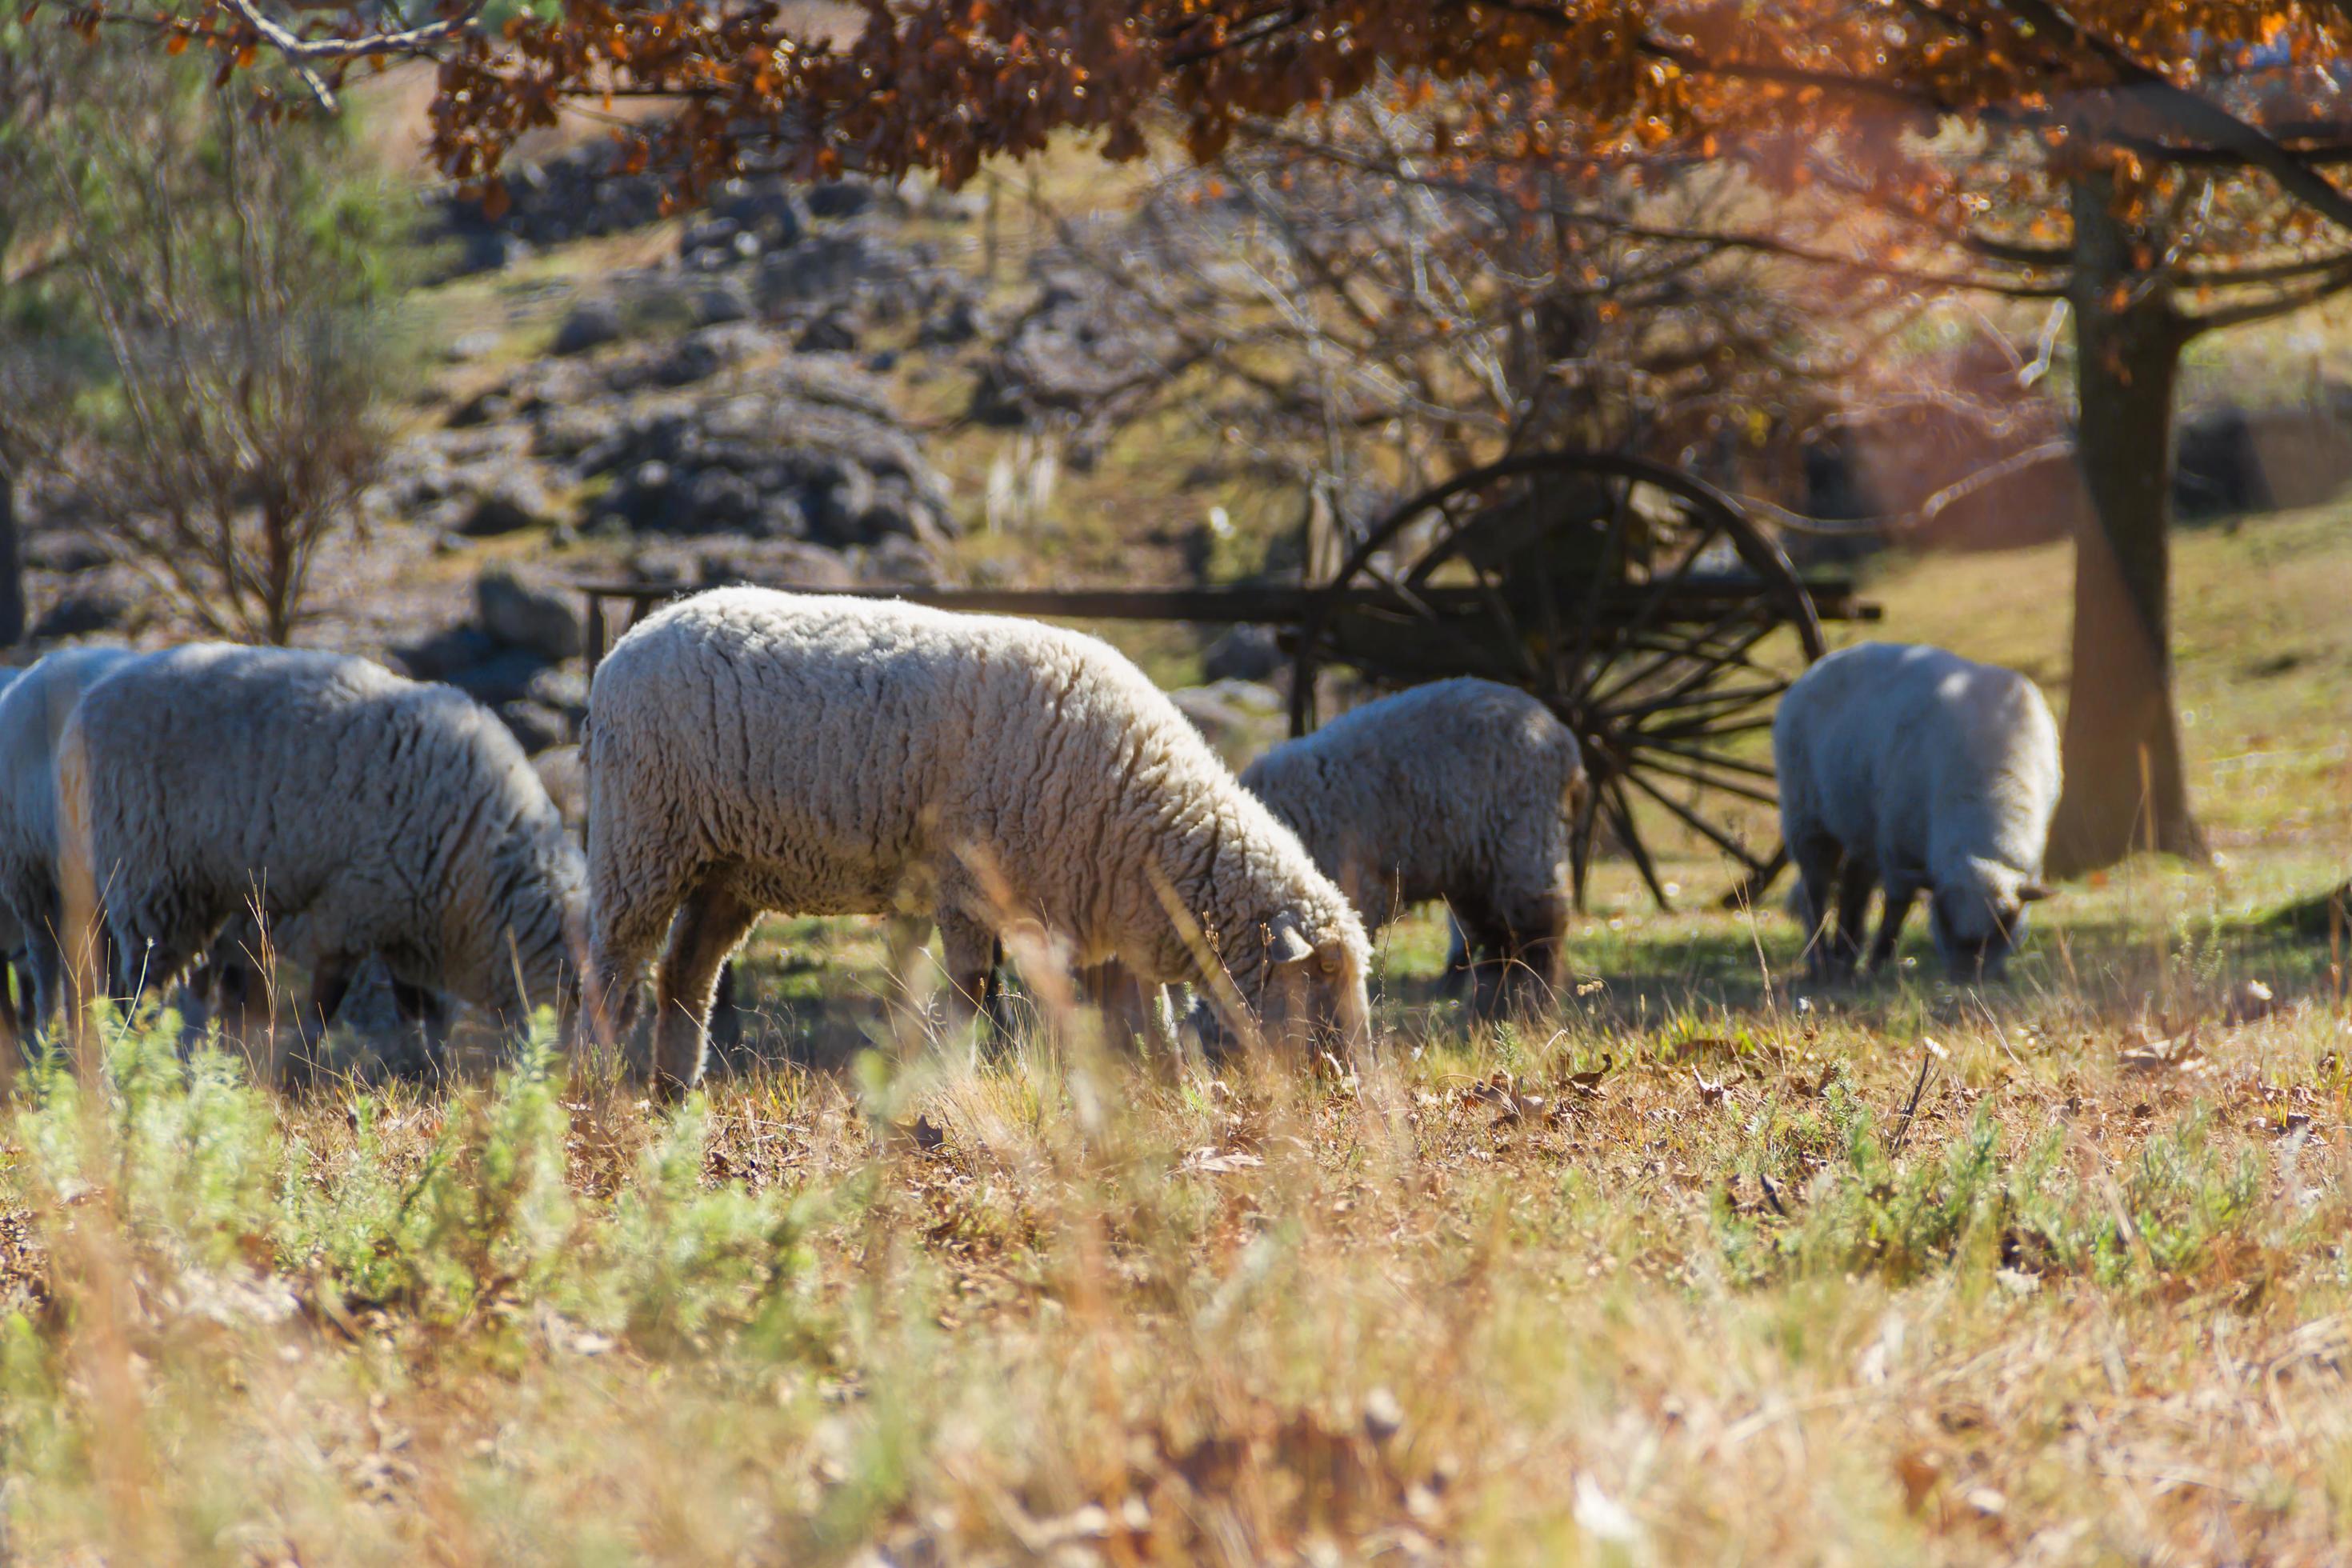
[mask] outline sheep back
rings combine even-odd
[[[1108,645],[1081,634],[1015,618],[959,615],[892,602],[734,588],[702,594],[651,616],[617,642],[594,676],[588,729],[590,873],[598,946],[617,972],[651,947],[678,900],[702,879],[719,875],[751,907],[805,915],[954,910],[998,931],[1029,920],[1069,942],[1081,965],[1118,957],[1147,983],[1202,978],[1160,889],[1215,937],[1223,962],[1247,995],[1268,962],[1265,931],[1286,910],[1308,942],[1344,961],[1360,1001],[1369,950],[1360,920],[1288,830],[1247,794],[1162,693]]]
[[[234,913],[257,908],[272,919],[278,945],[299,963],[378,952],[402,980],[505,1011],[514,1008],[518,971],[531,1001],[553,1000],[567,953],[567,929],[583,923],[583,870],[554,809],[515,741],[497,719],[453,688],[411,682],[363,659],[302,651],[200,644],[125,665],[86,694],[61,743],[68,810],[79,805],[92,868],[118,942],[131,954],[150,948],[160,972],[184,966]]]
[[[1772,729],[1784,833],[1791,846],[1822,837],[1871,859],[1889,886],[1964,887],[1990,880],[1987,891],[2000,898],[2039,876],[2061,782],[2058,732],[2046,701],[2030,679],[1932,647],[1867,643],[1830,655],[1801,676],[1783,697]]]
[[[1240,778],[1302,841],[1374,925],[1386,924],[1414,904],[1442,898],[1464,909],[1491,909],[1506,918],[1559,899],[1568,856],[1567,819],[1584,784],[1580,753],[1574,734],[1540,700],[1517,689],[1471,677],[1421,685],[1352,710],[1309,734],[1276,746],[1252,763]]]

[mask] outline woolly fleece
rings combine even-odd
[[[2042,894],[2036,885],[2062,782],[2057,729],[2042,695],[2025,677],[1930,647],[1867,643],[1827,656],[1801,677],[1783,697],[1772,728],[1783,830],[1816,928],[1844,867],[1843,906],[1832,966],[1851,963],[1871,887],[1884,886],[1886,902],[1872,962],[1885,962],[1911,900],[1930,890],[1937,944],[1950,968],[1971,977],[1979,963],[1996,971],[2023,925],[2023,905]]]
[[[89,689],[61,742],[60,784],[69,823],[85,834],[125,982],[158,985],[175,978],[258,893],[278,950],[306,968],[346,970],[373,951],[406,984],[454,994],[520,1024],[524,1006],[558,1000],[572,942],[584,924],[583,862],[520,747],[498,719],[451,687],[414,683],[362,659],[312,652],[201,644],[136,660]]]
[[[996,937],[1019,929],[1049,932],[1076,966],[1118,958],[1142,984],[1205,980],[1162,892],[1210,935],[1240,998],[1273,1026],[1304,1016],[1333,1019],[1352,1035],[1366,1027],[1369,946],[1360,920],[1294,837],[1236,782],[1181,714],[1131,663],[1097,638],[1022,619],[958,615],[891,602],[733,588],[703,594],[662,610],[623,637],[596,672],[590,700],[588,837],[595,973],[607,987],[634,978],[684,904],[657,989],[656,1067],[671,1083],[694,1081],[715,971],[760,913],[937,915],[950,980],[968,1003],[981,995]]]

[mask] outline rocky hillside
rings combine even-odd
[[[564,740],[585,696],[576,580],[623,575],[695,584],[740,579],[817,585],[1164,578],[1208,563],[1207,501],[1125,496],[1115,526],[1078,538],[1063,519],[1094,510],[1084,487],[1118,493],[1120,475],[1098,471],[1100,411],[1160,371],[1160,339],[1108,311],[1104,295],[1044,245],[1003,258],[984,199],[842,180],[798,189],[772,177],[733,182],[689,220],[664,218],[657,186],[595,143],[514,172],[511,205],[497,218],[447,195],[425,199],[419,228],[425,281],[404,302],[399,328],[420,368],[357,535],[328,552],[302,641],[379,656],[421,678],[452,680],[499,710],[533,750]],[[53,475],[26,488],[28,585],[40,646],[89,636],[161,644],[198,629],[96,543],[103,524]],[[1265,674],[1271,660],[1234,644],[1213,660],[1219,674]]]

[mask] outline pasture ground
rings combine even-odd
[[[2181,687],[2199,798],[2223,858],[2210,872],[2146,862],[2065,891],[2006,988],[1955,991],[1925,966],[1843,994],[1789,981],[1795,931],[1780,911],[1651,913],[1613,869],[1575,938],[1576,992],[1543,1028],[1473,1029],[1428,998],[1440,933],[1425,918],[1386,942],[1376,1060],[1171,1067],[1104,1053],[1084,1015],[1045,1012],[1017,1048],[991,1060],[890,1040],[872,940],[853,926],[772,925],[751,971],[777,1029],[838,1046],[839,1068],[765,1067],[722,1079],[677,1115],[656,1112],[603,1065],[534,1056],[499,1077],[274,1098],[212,1053],[183,1066],[152,1029],[110,1037],[108,1074],[21,1079],[0,1140],[0,1557],[36,1563],[734,1563],[2341,1561],[2352,1548],[2352,1012],[2329,944],[2282,933],[2264,913],[2343,877],[2352,830],[2342,695],[2352,656],[2352,547],[2332,510],[2180,536]],[[2052,683],[2062,668],[2065,556],[2054,551],[1889,568],[1885,632],[2004,658]],[[1711,893],[1721,872],[1685,858],[1676,880]]]

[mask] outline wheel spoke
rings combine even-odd
[[[1777,776],[1770,766],[1727,756],[1703,748],[1657,739],[1645,732],[1636,731],[1635,736],[1643,750],[1662,752],[1694,763],[1749,776],[1769,782]]]
[[[1745,862],[1748,857],[1744,847],[1719,829],[1649,784],[1637,773],[1629,772],[1624,777],[1631,784],[1726,852]]]
[[[1777,795],[1750,784],[1711,775],[1685,764],[1653,755],[1643,755],[1636,765],[1646,770],[1679,779],[1716,791],[1769,806],[1778,806]]]
[[[1633,858],[1660,910],[1671,910],[1672,904],[1634,824],[1629,803],[1618,778],[1612,777],[1602,786],[1608,796],[1606,807],[1612,825]]]
[[[1603,706],[1649,678],[1672,667],[1678,660],[1706,658],[1704,650],[1713,637],[1739,625],[1754,614],[1755,605],[1742,605],[1730,608],[1697,634],[1658,645],[1656,655],[1611,682],[1605,690],[1588,691],[1588,702],[1594,707]],[[1702,670],[1713,668],[1703,662]]]
[[[1670,701],[1721,678],[1732,668],[1748,668],[1740,656],[1776,630],[1778,626],[1768,617],[1718,656],[1704,660],[1660,693],[1643,699],[1643,705]],[[1638,707],[1631,710],[1637,712],[1643,710]]]
[[[1646,732],[1676,737],[1710,721],[1775,698],[1787,689],[1790,682],[1783,680],[1759,686],[1685,694],[1672,700],[1648,703],[1631,712],[1633,717],[1675,710],[1707,709],[1714,710],[1676,720],[1675,725]]]

